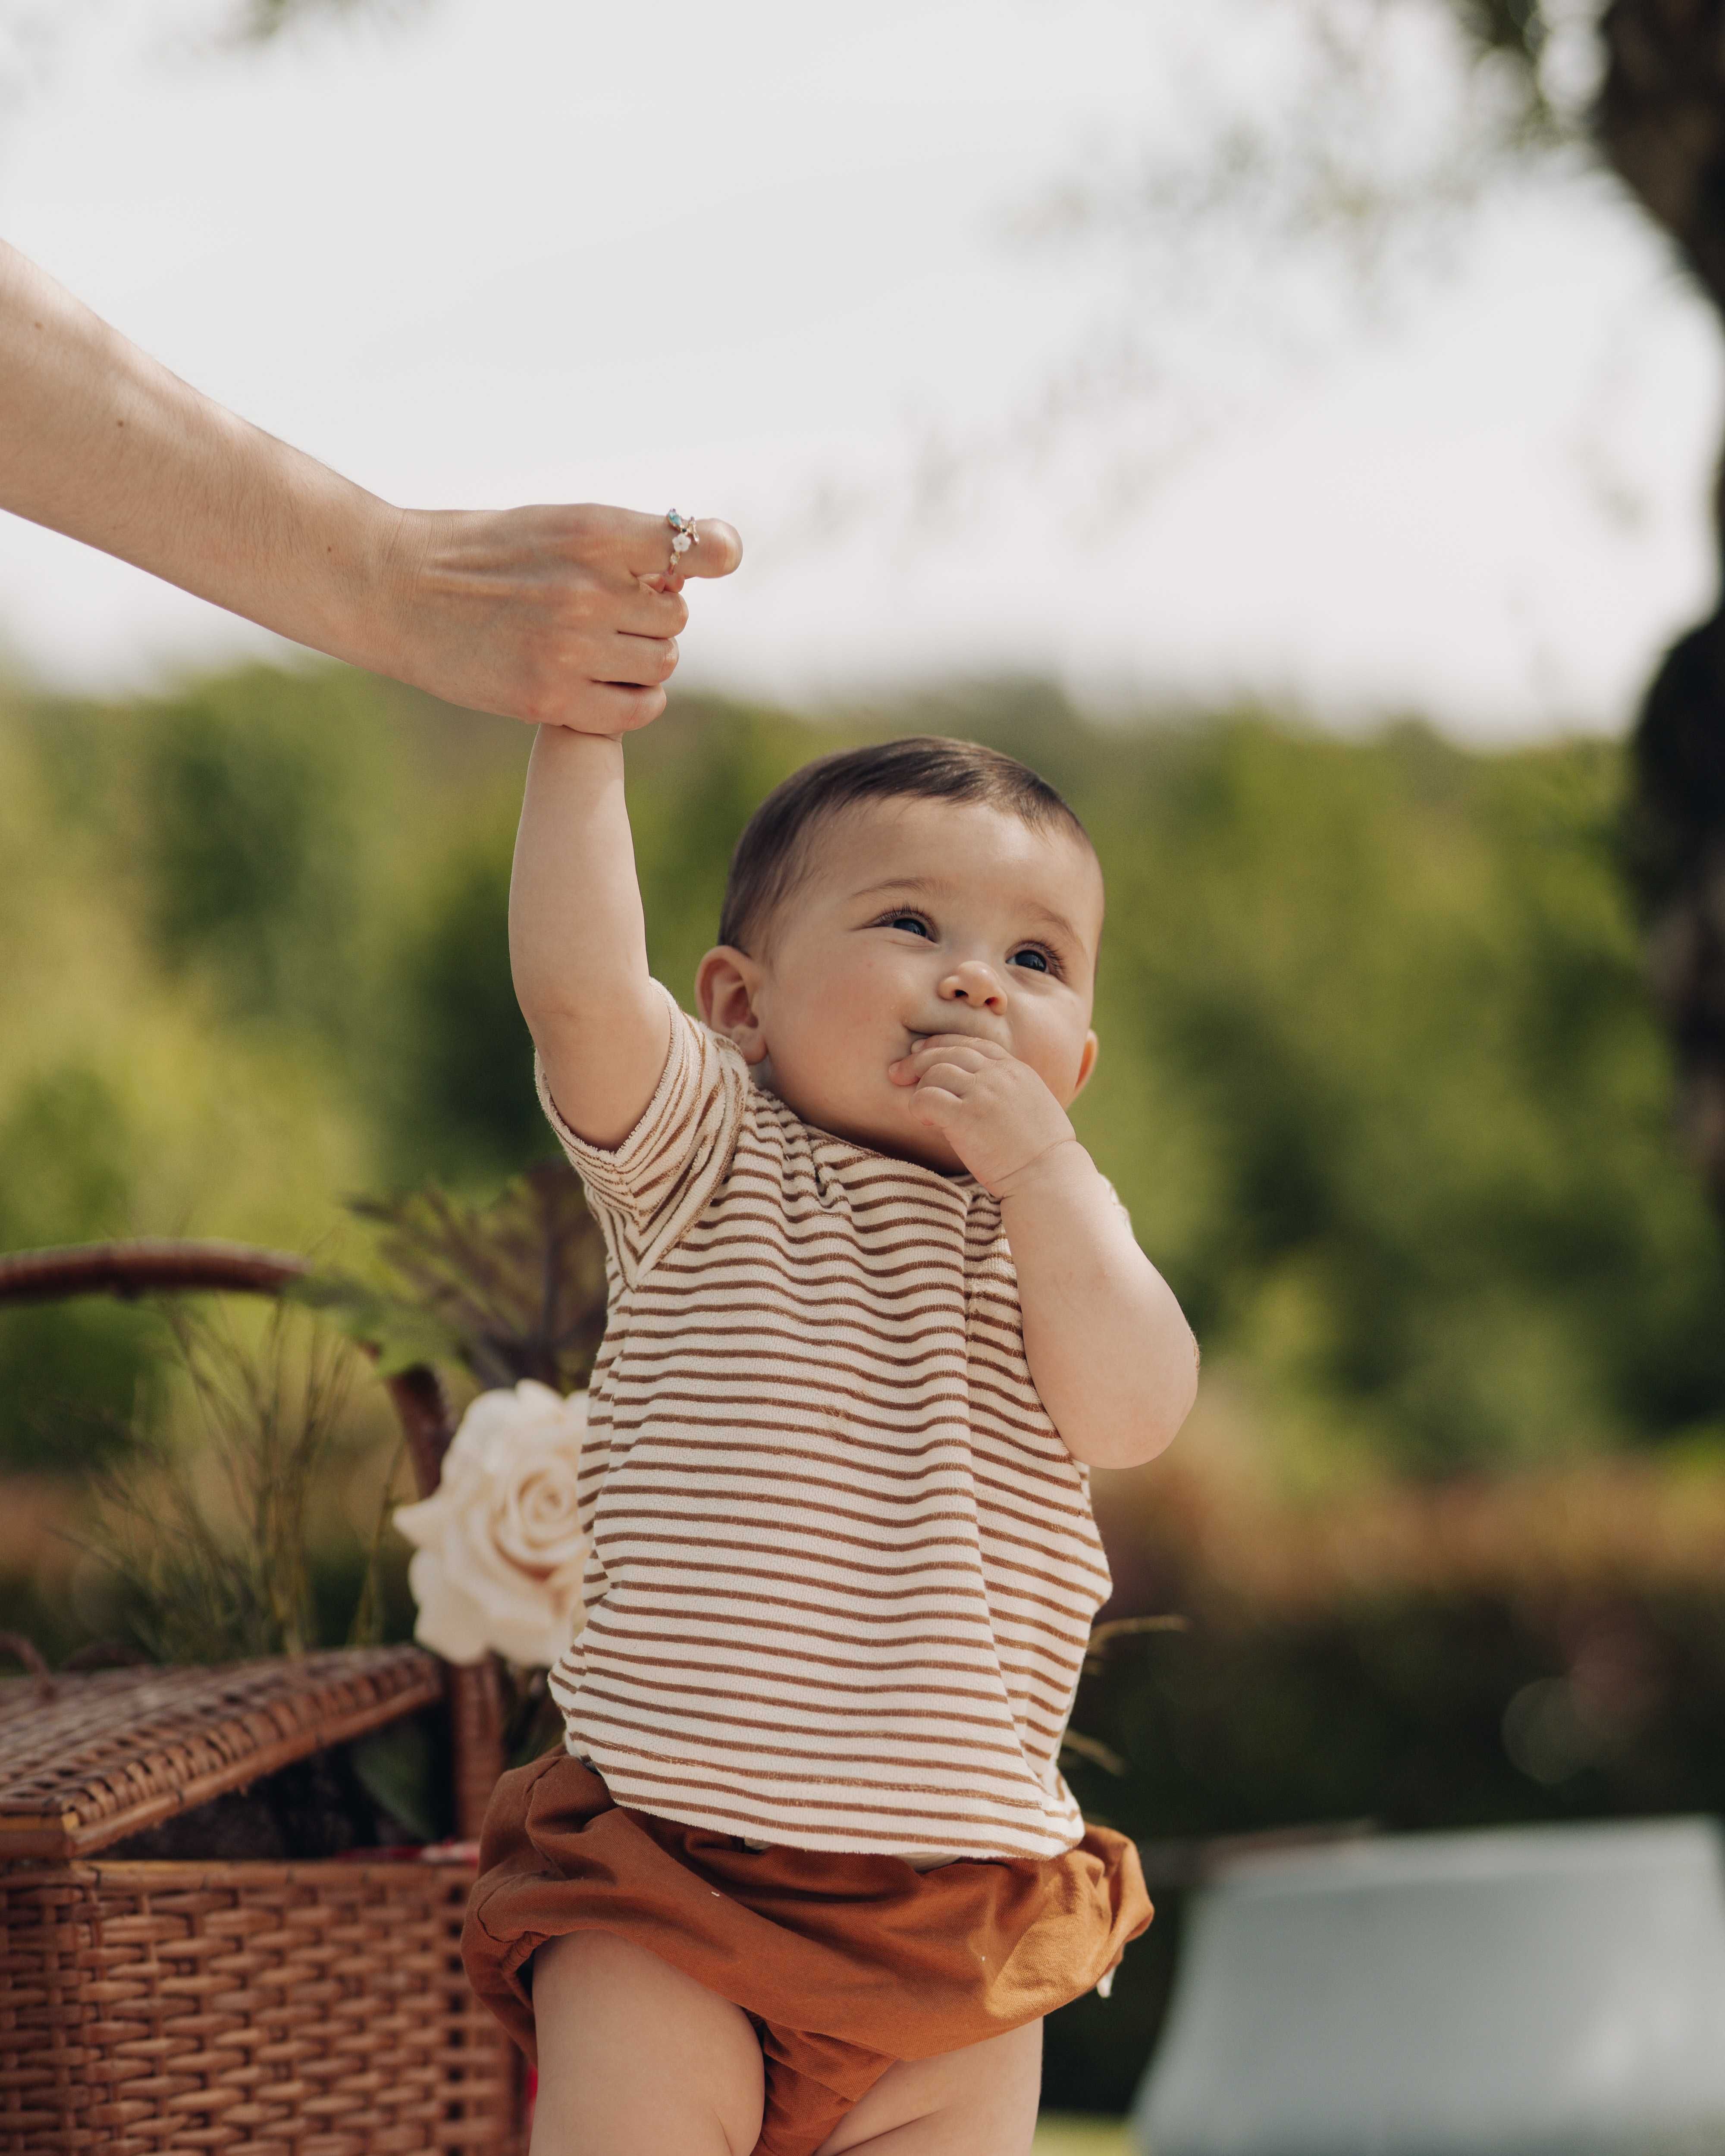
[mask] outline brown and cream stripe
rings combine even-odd
[[[605,1230],[609,1269],[608,1326],[593,1378],[580,1508],[589,1536],[586,1625],[551,1677],[573,1753],[595,1765],[619,1805],[760,1840],[933,1861],[1059,1854],[1080,1840],[1083,1822],[1056,1763],[1093,1616],[1111,1587],[1083,1467],[1069,1455],[1039,1401],[1024,1355],[1016,1281],[996,1201],[973,1182],[871,1152],[810,1127],[752,1081],[738,1052],[673,1006],[673,1049],[643,1121],[614,1152],[590,1147],[562,1126],[540,1075],[540,1096]]]

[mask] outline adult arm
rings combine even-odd
[[[610,729],[616,701],[606,684],[657,685],[669,674],[665,646],[686,621],[664,520],[612,508],[537,506],[490,513],[398,509],[218,406],[137,349],[23,256],[0,242],[0,506],[108,552],[298,642],[468,706],[526,720]],[[677,562],[679,576],[727,574],[742,556],[729,526],[703,523],[700,543]]]

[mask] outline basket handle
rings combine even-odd
[[[154,1294],[205,1291],[277,1296],[309,1270],[305,1260],[293,1255],[219,1241],[141,1240],[24,1252],[0,1256],[0,1306],[57,1301],[102,1293],[128,1301]],[[385,1380],[405,1435],[419,1496],[429,1496],[439,1486],[442,1459],[454,1431],[441,1381],[429,1366],[418,1365]]]
[[[130,1301],[147,1295],[204,1291],[278,1296],[309,1270],[296,1255],[223,1241],[136,1240],[0,1255],[0,1306],[53,1301],[100,1293]],[[502,1702],[495,1665],[490,1660],[470,1667],[444,1664],[445,1686],[450,1708],[457,1834],[464,1840],[477,1839],[487,1801],[504,1766]],[[454,1431],[441,1378],[429,1366],[420,1363],[384,1380],[402,1427],[419,1495],[429,1497],[438,1486],[444,1457]],[[0,1648],[33,1670],[51,1696],[52,1679],[35,1645],[15,1634],[0,1634]]]
[[[54,1700],[58,1691],[47,1661],[34,1641],[23,1633],[8,1630],[0,1632],[0,1656],[18,1661],[36,1681],[39,1702],[45,1704]]]
[[[304,1260],[290,1255],[221,1241],[138,1240],[26,1251],[0,1255],[0,1304],[49,1301],[100,1292],[132,1301],[147,1294],[204,1290],[275,1295],[307,1270]]]

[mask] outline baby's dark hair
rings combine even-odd
[[[864,802],[922,799],[983,804],[1016,817],[1034,829],[1065,828],[1088,848],[1091,842],[1079,818],[1055,789],[1029,767],[1000,751],[968,741],[923,735],[825,755],[805,764],[771,793],[750,818],[732,854],[719,924],[719,942],[749,952],[771,915],[794,890],[810,865],[810,842],[819,824]]]

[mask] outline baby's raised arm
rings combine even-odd
[[[618,678],[596,685],[608,700],[593,732],[542,725],[531,753],[514,858],[509,921],[512,975],[520,1006],[536,1043],[557,1111],[574,1133],[600,1147],[614,1147],[628,1135],[650,1101],[669,1050],[668,1013],[649,975],[644,921],[625,803],[621,735],[649,724],[665,708],[664,687],[678,660],[675,642],[654,635],[644,617],[619,636]],[[724,577],[737,566],[742,543],[727,524],[702,524],[694,544],[663,572],[636,563],[644,609],[690,576]],[[671,557],[670,530],[660,537],[630,536]]]
[[[625,801],[621,742],[543,726],[533,746],[516,847],[510,902],[511,963],[517,998],[542,1060],[552,1095],[563,1119],[577,1134],[600,1146],[615,1147],[633,1128],[653,1094],[669,1047],[668,1013],[649,980],[643,916]]]

